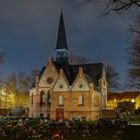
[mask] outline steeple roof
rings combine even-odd
[[[56,48],[54,49],[64,49],[68,50],[67,43],[66,35],[64,21],[63,17],[63,13],[61,12],[60,20],[59,25],[59,29],[58,33],[57,40]]]

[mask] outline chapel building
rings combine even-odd
[[[56,59],[48,58],[48,62],[46,66],[44,66],[40,72],[40,74],[36,77],[35,86],[34,88],[30,90],[30,100],[29,117],[43,117],[47,118],[51,120],[70,120],[74,119],[95,120],[102,118],[102,110],[106,110],[107,98],[107,88],[105,72],[105,67],[103,63],[98,63],[76,64],[69,64],[69,49],[67,43],[63,14],[61,13],[58,32],[56,48],[55,47],[56,53]]]

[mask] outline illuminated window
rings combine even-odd
[[[64,105],[64,98],[61,94],[59,97],[59,105]]]
[[[45,95],[44,91],[41,91],[40,94],[40,104],[44,104],[45,102]]]
[[[83,105],[84,101],[84,97],[81,95],[80,97],[79,95],[78,101],[78,105]]]

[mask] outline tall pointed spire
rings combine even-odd
[[[57,39],[56,50],[60,50],[63,49],[68,50],[67,43],[66,35],[64,22],[62,10],[61,9],[61,13],[59,25],[59,29]]]
[[[59,27],[57,39],[57,42],[55,50],[56,50],[56,62],[62,65],[63,64],[68,64],[69,62],[68,57],[69,51],[67,46],[67,42],[65,28],[63,16],[62,11],[61,9],[61,14],[60,18]]]

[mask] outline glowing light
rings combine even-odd
[[[136,101],[133,99],[130,101],[133,103]]]
[[[116,102],[117,101],[115,97],[114,101]]]

